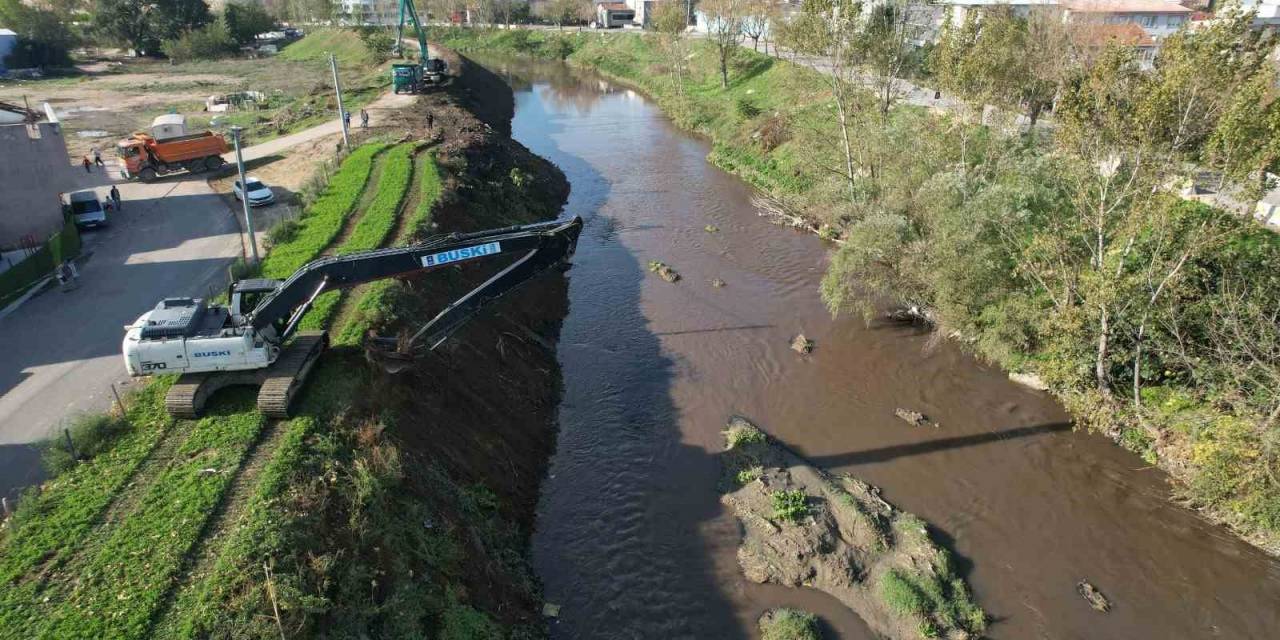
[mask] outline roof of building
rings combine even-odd
[[[602,2],[597,5],[607,10],[628,10],[631,8],[622,2]]]
[[[1127,46],[1154,46],[1155,41],[1145,30],[1135,23],[1126,23],[1124,24],[1104,24],[1092,25],[1088,28],[1076,31],[1074,37],[1077,43],[1087,46],[1103,46],[1112,42]]]
[[[1064,0],[1061,4],[1072,11],[1079,13],[1152,13],[1191,14],[1193,11],[1177,3],[1163,0]]]

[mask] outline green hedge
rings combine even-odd
[[[385,144],[368,144],[358,148],[346,158],[321,195],[307,210],[301,219],[301,227],[294,239],[286,244],[274,247],[262,264],[262,270],[265,277],[274,278],[286,278],[319,255],[340,233],[348,216],[358,201],[371,173],[374,157],[385,148]]]
[[[68,221],[60,232],[55,234],[31,256],[0,274],[0,308],[8,304],[19,297],[31,285],[53,271],[55,266],[65,259],[70,259],[78,256],[81,248],[81,240],[76,226]]]

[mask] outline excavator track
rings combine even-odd
[[[303,385],[311,369],[328,345],[328,336],[326,332],[300,332],[268,370],[260,388],[257,402],[259,410],[266,416],[272,418],[288,418],[290,405],[297,392]]]
[[[211,393],[211,385],[205,384],[211,376],[210,374],[196,373],[198,374],[184,374],[170,387],[165,397],[165,403],[168,413],[178,418],[195,418],[203,407],[208,397]]]

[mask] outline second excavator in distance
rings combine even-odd
[[[583,222],[576,218],[471,233],[437,235],[411,246],[372,250],[318,259],[306,265],[284,280],[262,279],[240,280],[229,285],[227,305],[214,304],[199,298],[166,298],[127,327],[122,347],[126,368],[132,376],[168,373],[182,374],[166,394],[166,408],[177,417],[196,417],[213,392],[230,385],[259,385],[258,408],[269,417],[288,417],[291,402],[328,342],[326,332],[297,332],[300,321],[323,292],[388,278],[442,269],[470,261],[502,257],[515,259],[465,295],[448,305],[407,341],[400,342],[397,361],[402,362],[418,350],[433,350],[480,309],[538,275],[557,267],[568,268]],[[387,342],[374,340],[371,348]]]

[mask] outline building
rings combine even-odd
[[[0,249],[8,250],[42,244],[52,234],[62,229],[64,223],[60,194],[74,189],[76,183],[61,126],[50,121],[34,124],[0,124],[0,194],[4,195],[0,207]]]
[[[342,23],[352,25],[372,25],[395,26],[399,24],[399,0],[338,0],[337,4]]]
[[[1063,0],[1059,4],[1064,9],[1066,18],[1074,23],[1109,25],[1135,24],[1149,36],[1157,40],[1172,34],[1189,21],[1193,11],[1175,2],[1163,0]]]
[[[0,28],[0,74],[7,72],[5,59],[17,46],[18,37],[16,33],[10,29]]]
[[[953,24],[961,24],[970,12],[981,14],[983,10],[993,7],[1008,7],[1017,15],[1025,17],[1029,14],[1033,7],[1052,6],[1057,4],[1057,0],[940,0],[939,4],[950,9]]]
[[[1280,29],[1280,0],[1233,0],[1234,6],[1245,12],[1255,12],[1254,25],[1259,27],[1273,29]]]

